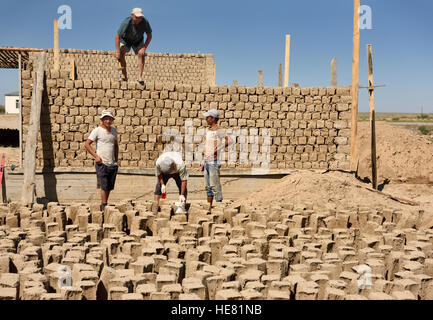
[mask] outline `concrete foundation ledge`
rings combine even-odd
[[[48,170],[36,170],[36,198],[38,203],[46,203],[52,201],[64,203],[78,201],[83,202],[100,202],[100,190],[96,189],[96,176],[94,168],[56,168]],[[265,187],[267,184],[274,183],[285,176],[299,171],[300,170],[284,171],[273,170],[266,174],[252,174],[252,170],[229,170],[221,170],[221,182],[224,200],[239,199]],[[115,188],[110,195],[110,201],[116,201],[130,199],[136,199],[149,200],[153,199],[156,182],[154,169],[142,169],[120,168],[116,180]],[[9,169],[6,173],[7,199],[11,201],[20,201],[24,176],[22,168],[17,168],[13,171]],[[188,199],[192,200],[201,199],[206,199],[205,183],[202,172],[196,169],[189,171],[188,188]],[[172,179],[167,182],[167,199],[171,201],[178,201],[178,188]]]
[[[250,168],[248,169],[221,169],[220,172],[221,177],[242,176],[280,176],[280,177],[299,171],[297,170],[289,170],[287,169],[283,170],[279,169],[265,170],[258,168]],[[71,174],[84,174],[95,173],[95,168],[82,168],[60,167],[53,168],[37,169],[35,174],[53,173],[60,174],[64,173]],[[155,176],[155,168],[145,168],[141,169],[137,168],[125,168],[119,167],[118,174],[129,175],[148,175]],[[187,168],[189,176],[203,176],[203,172],[196,168],[193,169]],[[16,168],[13,170],[8,169],[7,174],[14,175],[23,175],[24,171],[22,168]],[[310,170],[316,172],[323,172],[326,170]]]

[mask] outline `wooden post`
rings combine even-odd
[[[282,87],[282,65],[283,64],[279,63],[278,79],[278,86],[281,87]]]
[[[19,119],[20,123],[19,126],[19,148],[20,152],[19,161],[20,166],[22,169],[23,164],[23,160],[22,139],[22,57],[20,52],[18,55],[18,59],[19,79]]]
[[[376,144],[375,121],[375,112],[374,89],[373,69],[372,48],[372,44],[367,45],[368,69],[368,75],[369,97],[370,124],[371,128],[371,151],[372,173],[372,185],[373,189],[377,189],[377,173]]]
[[[70,72],[70,76],[71,80],[75,80],[75,60],[73,55],[71,55],[70,58],[70,68],[71,68]]]
[[[284,87],[288,87],[289,85],[289,73],[290,55],[290,44],[291,38],[290,34],[287,34],[286,36],[285,51],[285,57],[284,76]]]
[[[23,204],[29,204],[34,202],[34,197],[36,186],[35,178],[36,162],[36,150],[37,146],[38,132],[40,121],[42,99],[42,95],[44,87],[44,74],[46,58],[46,53],[44,52],[39,53],[36,70],[32,94],[32,101],[31,105],[29,126],[25,149],[24,166],[24,179],[21,200]]]
[[[233,80],[233,86],[238,86],[238,84],[237,80]]]
[[[6,181],[5,176],[5,155],[3,152],[0,162],[0,186],[2,190],[2,199],[3,203],[7,203]]]
[[[54,20],[54,70],[59,70],[60,68],[59,46],[59,38],[58,19]]]
[[[264,71],[260,70],[258,72],[258,86],[261,87],[263,86],[263,72]]]
[[[337,87],[336,86],[338,85],[337,74],[337,59],[335,58],[334,57],[331,61],[331,86]]]
[[[357,132],[358,110],[359,77],[359,54],[360,32],[359,24],[360,14],[360,0],[354,0],[354,8],[353,31],[353,48],[352,71],[352,86],[351,90],[352,98],[352,102],[351,109],[352,107],[351,118],[351,145],[350,168],[351,171],[357,171],[358,157],[358,136]]]

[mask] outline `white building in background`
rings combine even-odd
[[[17,92],[13,92],[11,93],[5,94],[5,114],[19,114],[19,93]]]

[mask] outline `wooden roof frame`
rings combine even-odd
[[[0,68],[13,69],[19,69],[19,55],[21,55],[22,62],[28,62],[29,52],[36,52],[45,51],[45,49],[31,48],[26,48],[6,47],[0,47]]]

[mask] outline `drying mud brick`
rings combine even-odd
[[[328,204],[311,201],[298,202],[296,196],[285,186],[291,179],[284,180],[272,188],[282,188],[293,195],[292,200],[275,201],[270,195],[268,204],[253,195],[241,203],[224,200],[212,215],[207,215],[207,203],[203,201],[190,201],[187,212],[180,217],[174,213],[172,204],[167,200],[161,200],[160,210],[152,214],[152,201],[125,201],[107,206],[104,212],[94,211],[93,204],[67,205],[51,202],[45,207],[22,208],[11,203],[5,207],[9,216],[26,216],[27,224],[23,227],[21,218],[10,224],[4,219],[0,227],[0,300],[149,300],[157,299],[244,300],[270,299],[319,300],[354,300],[371,299],[424,300],[433,298],[432,233],[430,229],[400,225],[399,222],[412,218],[414,211],[384,205],[377,207],[373,198],[368,206],[353,203],[332,208]],[[144,234],[138,236],[136,232],[148,228],[152,230],[152,235]],[[119,220],[130,224],[125,230]]]

